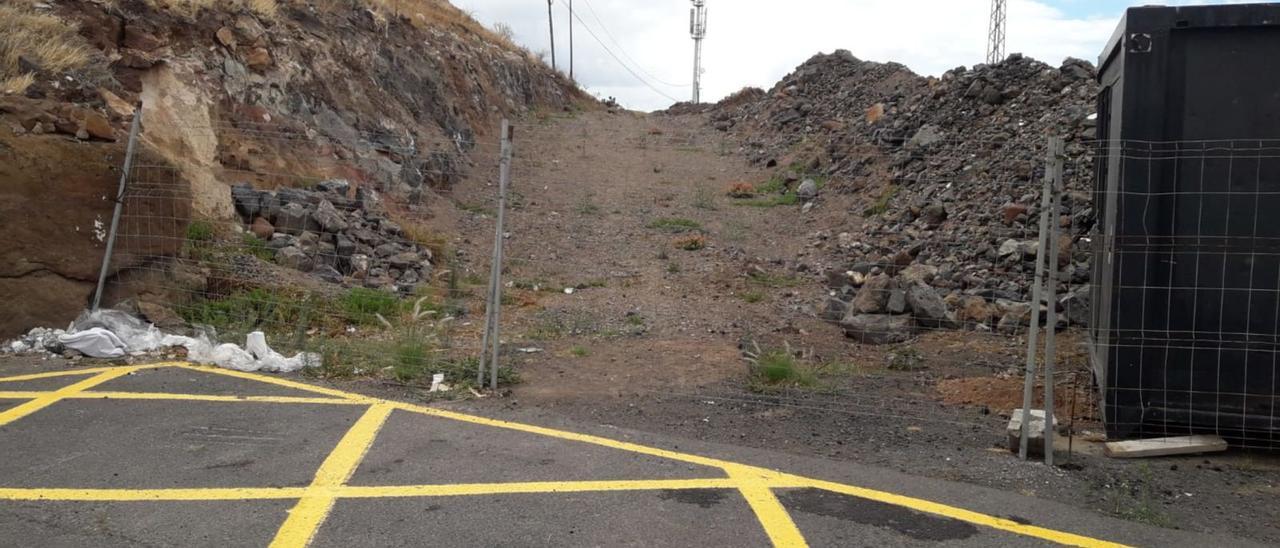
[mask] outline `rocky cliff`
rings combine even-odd
[[[0,234],[0,294],[8,303],[0,313],[0,338],[36,325],[63,324],[84,307],[97,276],[131,118],[139,104],[144,118],[139,157],[143,165],[167,170],[184,203],[169,206],[175,233],[190,218],[235,219],[230,186],[245,182],[259,188],[286,186],[307,176],[316,180],[340,176],[356,185],[375,180],[393,199],[445,187],[466,170],[466,159],[477,140],[495,133],[498,119],[535,108],[562,108],[591,101],[565,78],[442,0],[227,1],[169,0],[15,0],[0,8],[0,22],[7,36],[0,38]],[[175,252],[182,238],[160,234],[123,242],[122,260],[112,265],[112,274]]]

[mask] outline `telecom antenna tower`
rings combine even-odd
[[[989,27],[987,64],[997,64],[1005,59],[1006,25],[1006,0],[993,0]]]
[[[692,0],[693,6],[691,10],[691,17],[690,32],[695,43],[694,58],[694,67],[692,101],[695,105],[700,102],[700,95],[702,68],[701,64],[702,50],[702,41],[706,36],[707,13],[705,0]]]

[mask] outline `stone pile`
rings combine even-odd
[[[949,322],[925,315],[934,326],[1009,330],[1028,321],[1048,136],[1063,136],[1066,148],[1063,207],[1053,217],[1063,229],[1063,248],[1057,253],[1063,292],[1074,294],[1069,322],[1088,321],[1078,289],[1089,281],[1090,267],[1087,245],[1077,239],[1093,224],[1090,193],[1096,86],[1093,67],[1084,61],[1068,58],[1058,69],[1016,54],[1000,64],[954,69],[937,78],[917,76],[902,65],[861,61],[845,50],[812,58],[767,92],[743,93],[707,111],[708,124],[737,135],[753,163],[828,178],[827,189],[862,199],[835,239],[827,231],[814,234],[814,248],[822,249],[830,266],[828,319],[844,322],[851,335],[864,331],[906,331],[904,323],[919,327],[920,313],[910,307],[847,314],[865,291],[865,302],[901,305],[912,290],[941,296],[920,304],[945,303]],[[899,279],[908,268],[930,273],[907,281]],[[915,319],[858,318],[911,313]]]
[[[265,242],[276,263],[295,270],[311,273],[325,281],[333,283],[355,282],[368,287],[408,293],[429,280],[433,271],[433,256],[430,250],[406,238],[402,228],[388,216],[375,191],[361,186],[352,193],[352,185],[343,179],[320,182],[312,189],[282,188],[273,192],[257,190],[246,184],[232,186],[231,191],[235,210],[250,232]]]

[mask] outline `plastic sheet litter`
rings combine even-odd
[[[129,356],[141,356],[174,347],[186,348],[188,361],[242,371],[290,372],[321,365],[321,357],[314,353],[300,353],[292,357],[286,357],[270,348],[262,331],[248,333],[244,347],[229,343],[217,344],[207,332],[201,332],[194,337],[166,334],[153,325],[118,310],[103,309],[96,311],[86,311],[65,330],[34,328],[27,335],[4,344],[3,350],[17,353],[36,352],[61,353],[67,348],[95,358],[114,359]]]

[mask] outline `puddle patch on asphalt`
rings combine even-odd
[[[659,497],[665,500],[669,500],[687,504],[694,504],[702,508],[709,508],[714,506],[723,502],[727,495],[725,490],[717,489],[669,489],[660,491]]]
[[[907,508],[861,498],[815,489],[801,489],[779,493],[779,498],[783,505],[790,510],[890,529],[915,539],[929,541],[940,541],[966,539],[977,534],[978,530],[974,525],[960,521],[926,514]]]

